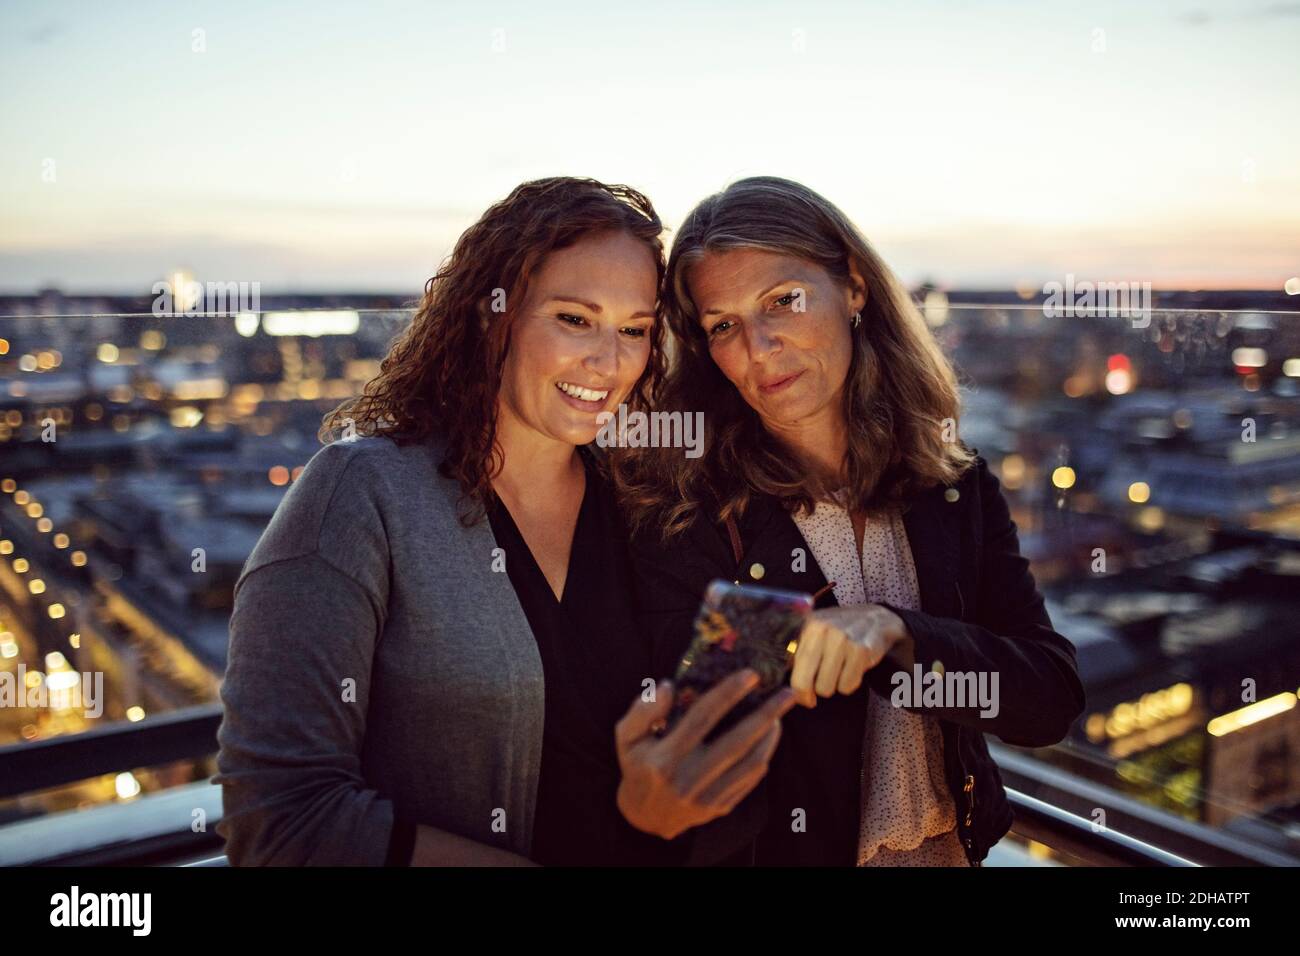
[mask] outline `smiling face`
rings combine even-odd
[[[500,427],[510,429],[520,425],[550,439],[572,445],[589,444],[601,430],[596,417],[602,411],[615,412],[638,382],[650,358],[652,329],[655,318],[657,267],[649,247],[628,233],[606,232],[587,236],[571,246],[549,254],[530,279],[527,294],[512,329],[499,398]]]
[[[710,353],[717,366],[759,416],[768,431],[781,432],[839,419],[843,391],[852,358],[851,317],[866,305],[862,277],[853,269],[847,285],[835,280],[823,267],[803,259],[765,250],[741,248],[707,253],[687,272],[687,286],[709,344]]]

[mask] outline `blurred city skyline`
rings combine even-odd
[[[379,290],[415,294],[464,228],[520,181],[550,174],[588,175],[645,190],[672,228],[696,201],[741,176],[773,173],[806,182],[845,209],[906,281],[965,287],[1037,286],[1063,276],[1152,282],[1156,288],[1277,288],[1300,271],[1300,133],[1295,122],[1300,3],[1200,2],[1136,9],[1126,4],[924,3],[900,7],[838,3],[666,3],[627,12],[583,2],[558,13],[512,2],[458,10],[410,4],[130,4],[54,2],[0,10],[0,129],[0,293],[27,293],[51,285],[69,292],[140,293],[175,267],[206,281],[257,281],[265,292]]]

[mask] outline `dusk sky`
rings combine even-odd
[[[10,2],[0,9],[0,291],[142,292],[172,268],[187,268],[200,280],[259,281],[263,292],[330,290],[417,293],[462,229],[521,180],[556,174],[589,175],[643,189],[673,227],[696,201],[741,176],[770,173],[802,181],[843,207],[905,280],[971,288],[1076,277],[1150,282],[1162,288],[1280,287],[1300,266],[1300,2],[963,2],[654,2],[613,10],[609,4],[472,3]]]

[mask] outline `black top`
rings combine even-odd
[[[652,674],[648,644],[640,636],[634,610],[625,530],[610,484],[600,473],[588,450],[580,450],[586,473],[586,488],[576,523],[562,599],[558,601],[505,505],[498,500],[488,512],[493,534],[505,554],[507,572],[537,642],[544,669],[545,709],[542,755],[533,829],[532,860],[545,865],[594,865],[677,863],[683,848],[633,828],[620,814],[615,800],[620,778],[613,729]]]
[[[938,717],[944,738],[945,781],[955,802],[959,835],[972,862],[981,860],[1010,827],[1012,814],[996,765],[989,754],[985,733],[1017,746],[1046,747],[1063,739],[1086,706],[1073,645],[1053,627],[1027,561],[1019,552],[1018,533],[998,481],[981,456],[951,487],[939,484],[910,495],[903,517],[917,574],[922,611],[879,602],[902,618],[912,638],[915,659],[922,669],[1001,674],[1002,693],[998,714],[985,717],[976,701],[964,707],[908,707],[912,712]],[[752,802],[760,809],[750,827],[756,834],[755,863],[851,865],[856,861],[864,694],[818,699],[815,709],[794,708],[783,719],[783,734],[766,777],[730,817]],[[646,632],[654,647],[655,669],[665,673],[689,642],[692,616],[710,579],[722,578],[817,594],[828,582],[815,560],[793,563],[790,555],[810,550],[789,513],[774,496],[756,494],[737,521],[742,557],[737,561],[723,525],[699,518],[681,537],[666,545],[652,532],[633,541],[631,550]],[[893,666],[881,664],[867,673],[863,688],[891,699]],[[826,589],[817,602],[818,609],[837,605],[833,592]],[[793,811],[802,809],[803,830],[792,829]]]

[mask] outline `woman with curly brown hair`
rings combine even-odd
[[[976,866],[1010,826],[1011,811],[983,733],[1016,745],[1045,746],[1061,740],[1085,705],[1072,644],[1054,630],[1018,543],[1015,525],[987,462],[958,439],[959,397],[955,375],[906,291],[853,223],[833,204],[800,183],[755,176],[704,200],[688,215],[673,244],[662,306],[677,345],[676,360],[655,400],[663,411],[706,414],[703,456],[648,450],[619,461],[622,488],[633,513],[636,580],[655,647],[656,669],[667,673],[690,640],[692,616],[710,579],[721,578],[814,594],[816,607],[799,640],[790,681],[804,707],[789,715],[770,773],[745,809],[768,821],[754,841],[752,861],[762,864]]]
[[[761,779],[780,732],[779,716],[793,701],[779,698],[707,746],[705,735],[748,690],[753,675],[741,675],[710,693],[666,736],[651,731],[670,703],[671,691],[656,693],[646,644],[637,632],[623,530],[604,462],[589,446],[600,429],[598,417],[624,403],[640,408],[662,362],[656,306],[664,266],[660,221],[647,199],[632,189],[583,179],[555,178],[522,184],[464,233],[365,393],[327,416],[321,438],[340,437],[315,454],[282,502],[236,583],[218,760],[227,855],[234,864],[607,864],[700,861],[690,829],[729,812]]]

